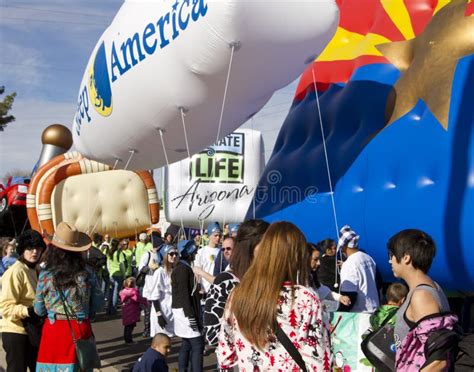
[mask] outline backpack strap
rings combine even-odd
[[[151,253],[150,251],[146,252],[148,253],[147,266],[151,265],[150,264],[151,258],[152,258]]]
[[[379,328],[380,329],[384,327],[397,313],[397,311],[393,311],[391,314],[384,319]]]
[[[124,264],[125,271],[127,271],[128,267],[128,265],[127,258],[125,254],[121,249],[120,253],[122,254],[122,261]],[[119,261],[120,263],[120,259],[119,257]]]
[[[307,372],[307,369],[304,361],[301,355],[292,342],[286,334],[281,328],[279,325],[277,328],[276,334],[277,338],[282,345],[290,355],[297,364],[299,367],[303,372]]]

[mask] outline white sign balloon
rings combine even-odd
[[[325,46],[334,34],[338,23],[338,10],[335,0],[256,0],[246,1],[224,0],[163,0],[157,1],[127,0],[122,6],[114,20],[101,37],[90,58],[80,88],[73,126],[75,148],[89,158],[133,169],[157,168],[166,164],[166,156],[170,163],[186,158],[188,150],[193,154],[233,131],[264,106],[274,92],[294,80]]]
[[[260,132],[248,129],[241,129],[223,138],[213,145],[193,156],[167,167],[165,174],[165,208],[166,218],[169,222],[180,225],[199,228],[204,221],[219,221],[225,223],[238,223],[243,221],[253,197],[257,185],[264,167],[264,152],[262,136]]]

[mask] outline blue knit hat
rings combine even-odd
[[[222,231],[222,230],[218,222],[213,222],[209,224],[207,229],[208,233],[209,236],[216,232],[221,233]]]
[[[179,252],[181,257],[186,258],[192,255],[197,249],[196,243],[192,240],[183,240],[179,242],[178,242],[177,246],[178,252]]]
[[[229,234],[237,233],[239,228],[240,228],[240,224],[229,224]]]
[[[174,245],[166,244],[162,244],[162,246],[160,247],[158,255],[160,263],[161,263],[168,254],[169,252],[173,250],[177,251],[177,249]]]

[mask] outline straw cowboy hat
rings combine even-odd
[[[57,226],[54,234],[50,240],[51,244],[61,249],[76,252],[80,252],[88,250],[91,246],[92,242],[88,235],[77,230],[75,226],[66,222],[60,222]]]

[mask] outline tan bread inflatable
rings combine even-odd
[[[80,230],[91,234],[96,232],[102,234],[108,233],[117,238],[135,235],[159,220],[159,206],[156,188],[152,175],[147,171],[112,170],[110,166],[87,159],[77,152],[70,152],[57,156],[40,168],[31,180],[27,197],[27,212],[32,228],[42,233],[53,234],[56,225],[63,220],[73,224]]]

